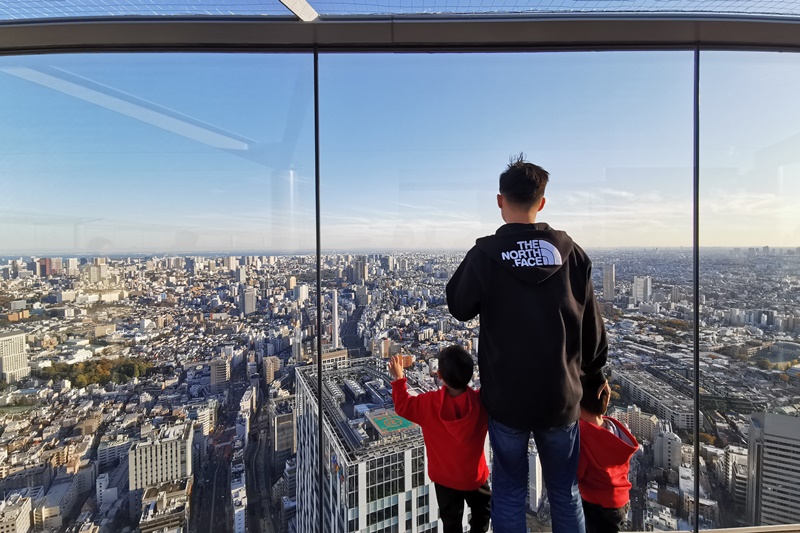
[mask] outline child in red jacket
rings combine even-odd
[[[465,500],[471,511],[470,533],[487,532],[489,527],[491,494],[488,483],[489,472],[484,455],[484,444],[486,439],[488,419],[477,392],[468,386],[473,374],[473,358],[459,346],[455,345],[443,349],[438,356],[440,378],[445,385],[438,390],[412,397],[408,394],[401,356],[393,356],[389,363],[389,372],[395,380],[392,384],[395,411],[400,416],[421,426],[427,451],[429,477],[434,482],[444,533],[461,533]]]
[[[610,417],[605,416],[610,397],[605,378],[601,373],[582,378],[583,396],[580,405],[581,409],[580,428],[580,453],[578,469],[578,482],[583,504],[587,533],[616,533],[624,523],[630,506],[629,499],[631,484],[628,480],[630,458],[638,450],[638,444],[635,438],[622,423]],[[603,389],[599,399],[597,393]]]

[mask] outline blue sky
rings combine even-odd
[[[502,223],[495,202],[497,178],[511,155],[522,151],[552,174],[541,219],[568,231],[586,248],[629,246],[691,246],[692,52],[672,51],[509,54],[332,54],[319,57],[323,249],[464,249]],[[5,253],[77,253],[139,251],[306,251],[314,248],[313,60],[308,54],[100,54],[0,58],[0,190],[0,249]],[[723,246],[800,246],[799,174],[800,56],[774,53],[706,52],[701,57],[701,244]]]

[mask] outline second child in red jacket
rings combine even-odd
[[[488,483],[489,472],[484,455],[484,444],[486,439],[488,419],[480,401],[479,394],[468,385],[472,378],[474,363],[472,357],[459,346],[455,345],[443,349],[438,356],[439,376],[445,385],[438,390],[411,397],[407,391],[401,356],[392,357],[389,363],[390,374],[395,379],[392,383],[394,407],[398,415],[421,426],[427,452],[429,477],[434,482],[444,533],[461,533],[465,501],[471,510],[470,533],[487,532],[489,527],[491,494]]]
[[[623,424],[611,417],[605,416],[610,397],[604,376],[600,373],[594,376],[582,378],[583,390],[583,397],[581,401],[580,436],[580,453],[578,469],[578,483],[583,503],[587,533],[618,533],[625,520],[629,507],[629,493],[631,485],[628,479],[630,459],[639,447],[636,439]]]

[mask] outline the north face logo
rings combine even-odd
[[[562,264],[562,259],[559,251],[552,243],[542,240],[528,240],[524,241],[517,241],[519,248],[514,250],[501,252],[501,258],[505,261],[513,261],[515,267],[526,266],[557,266]]]

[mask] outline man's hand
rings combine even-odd
[[[394,380],[402,379],[404,376],[404,371],[402,361],[402,356],[396,355],[390,358],[388,365],[388,369],[390,374]]]

